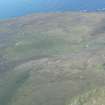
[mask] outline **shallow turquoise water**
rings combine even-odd
[[[13,17],[25,15],[30,14],[36,12],[57,12],[72,11],[76,11],[85,10],[89,11],[104,10],[105,8],[105,0],[0,0],[0,19],[5,19]]]

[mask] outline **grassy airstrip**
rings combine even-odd
[[[10,20],[0,21],[0,105],[104,105],[105,92],[105,31],[105,13],[72,13],[59,13],[33,14],[28,16],[15,18]]]

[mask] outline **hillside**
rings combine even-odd
[[[59,13],[33,14],[28,16],[15,18],[10,20],[0,21],[0,105],[65,105],[70,103],[73,97],[83,94],[87,93],[87,91],[90,91],[95,88],[101,88],[105,86],[105,22],[105,13],[72,13]]]

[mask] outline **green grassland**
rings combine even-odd
[[[37,14],[33,14],[28,16],[15,18],[10,20],[0,21],[0,105],[104,105],[104,95],[101,93],[105,91],[104,86],[105,88],[105,22],[105,13],[72,13],[59,13]],[[91,103],[96,99],[97,104]],[[83,99],[83,103],[79,102]]]
[[[97,88],[95,89],[94,89],[80,96],[74,98],[71,102],[72,103],[68,105],[104,105],[105,103],[105,88]]]

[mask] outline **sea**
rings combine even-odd
[[[39,13],[56,12],[64,12],[69,11],[76,12],[80,11],[87,12],[94,12],[105,11],[105,0],[0,0],[0,19],[5,19],[21,16],[23,16],[34,13]]]

